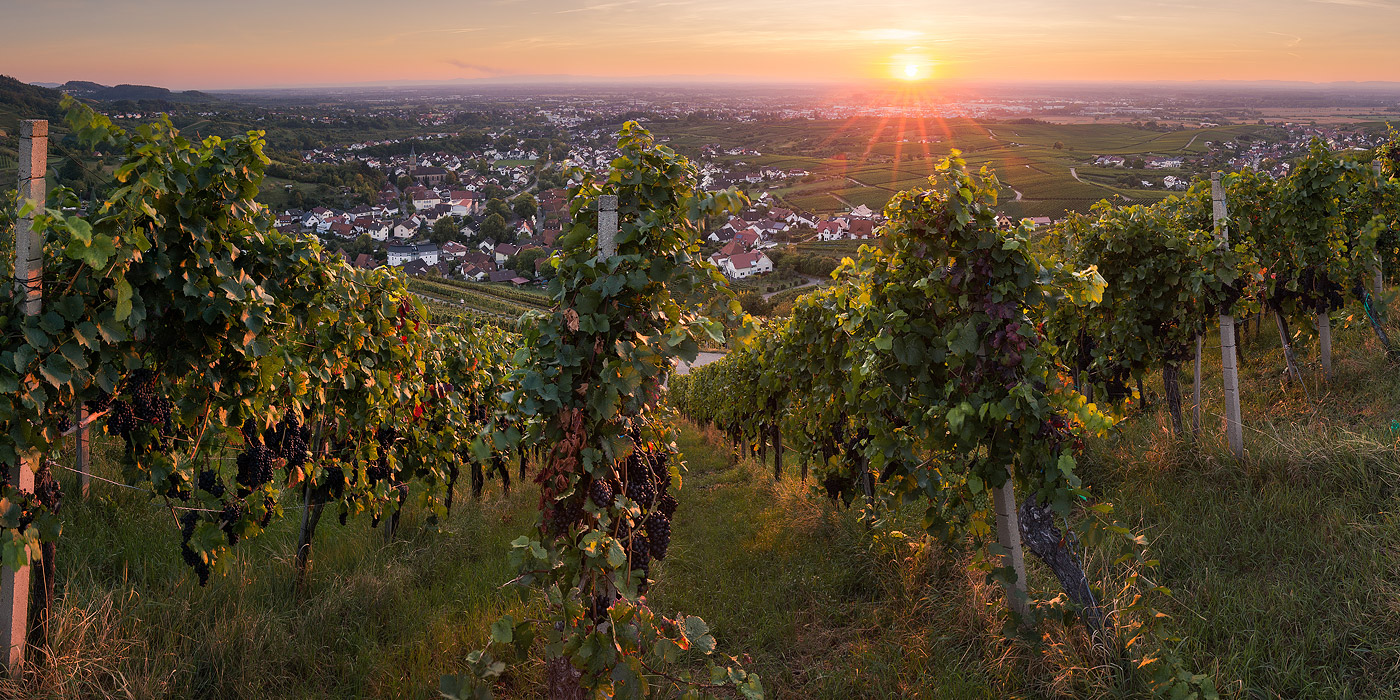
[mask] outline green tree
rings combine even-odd
[[[523,250],[516,255],[509,258],[507,262],[507,268],[515,270],[524,276],[531,277],[535,277],[535,266],[537,260],[549,256],[544,250],[537,248],[532,248]]]
[[[498,214],[493,213],[486,218],[482,223],[479,230],[479,235],[482,240],[487,240],[497,242],[502,242],[508,231],[506,223],[503,217]]]
[[[406,189],[413,184],[413,180],[408,174],[403,174],[397,180],[397,184],[400,190]]]
[[[516,198],[512,205],[512,209],[515,215],[522,219],[532,219],[538,211],[538,203],[535,197],[531,194],[525,193]]]
[[[445,216],[436,221],[429,235],[429,239],[434,243],[441,244],[459,239],[460,225],[455,217],[451,216]]]
[[[504,220],[510,218],[513,213],[510,207],[504,200],[497,198],[491,198],[486,204],[484,210],[487,215],[498,215]]]

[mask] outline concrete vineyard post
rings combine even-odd
[[[1003,486],[993,489],[994,505],[997,525],[998,541],[1006,551],[1002,558],[1002,566],[1013,569],[1016,579],[1014,584],[1008,585],[1006,593],[1009,607],[1024,620],[1028,620],[1029,604],[1025,566],[1012,474],[1008,468],[1007,478]]]
[[[4,568],[0,573],[0,631],[5,635],[6,665],[11,675],[16,675],[25,665],[31,568],[27,565],[16,569]],[[30,203],[42,207],[46,198],[45,174],[47,170],[48,124],[47,120],[23,120],[20,125],[18,180],[18,193],[21,208]],[[33,231],[33,211],[16,220],[14,276],[17,294],[24,298],[23,313],[34,317],[40,314],[43,253],[43,239]],[[30,454],[22,457],[10,472],[10,483],[19,490],[33,493],[40,454]]]
[[[618,214],[617,210],[618,202],[616,195],[601,195],[599,199],[598,230],[598,261],[602,262],[616,254],[616,237],[618,230]]]
[[[1244,451],[1239,399],[1235,322],[1233,314],[1223,312],[1220,316],[1220,329],[1227,440],[1231,450],[1239,460],[1244,458]],[[1221,246],[1228,246],[1227,207],[1220,172],[1212,172],[1211,180],[1212,211],[1216,235]]]

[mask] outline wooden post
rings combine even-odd
[[[772,437],[774,449],[774,477],[775,481],[780,481],[782,476],[783,460],[783,447],[780,426],[775,424],[772,430]]]
[[[1002,566],[1013,569],[1016,578],[1015,583],[1007,586],[1006,594],[1009,607],[1022,618],[1023,623],[1028,621],[1029,607],[1026,575],[1020,529],[1014,492],[1013,477],[1008,467],[1007,479],[1003,486],[993,489],[994,505],[997,524],[998,542],[1007,551],[1002,557]]]
[[[0,571],[0,634],[4,635],[6,666],[11,676],[17,676],[25,664],[31,567],[27,565],[13,570],[6,567]],[[29,202],[42,207],[46,198],[46,187],[48,124],[46,120],[23,120],[20,125],[18,192],[21,208]],[[16,221],[14,278],[17,286],[16,294],[24,298],[23,313],[34,317],[40,314],[43,253],[43,241],[33,230],[33,211]],[[10,483],[19,490],[33,493],[40,454],[30,453],[21,457],[11,471]]]
[[[1192,431],[1193,437],[1198,438],[1200,434],[1201,393],[1202,389],[1201,373],[1203,342],[1203,335],[1198,333],[1196,337],[1196,343],[1194,361],[1193,388]]]
[[[1232,314],[1222,313],[1220,317],[1220,329],[1227,440],[1231,450],[1239,460],[1244,458],[1244,451],[1240,410],[1236,355],[1235,321]],[[1212,172],[1211,179],[1212,211],[1217,239],[1221,246],[1228,246],[1227,210],[1224,191],[1221,182],[1221,172]]]
[[[78,473],[78,487],[79,497],[84,499],[89,495],[90,487],[90,449],[87,423],[89,416],[85,405],[79,404],[76,410],[74,441],[74,456],[75,468]]]

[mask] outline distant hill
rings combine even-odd
[[[189,103],[214,102],[220,100],[212,95],[198,91],[189,91],[175,92],[163,87],[126,84],[108,86],[88,81],[69,81],[58,88],[63,92],[81,98],[112,102],[123,100],[139,101],[144,100]]]
[[[19,119],[48,119],[52,121],[61,120],[63,113],[59,106],[61,92],[48,88],[34,86],[4,75],[0,75],[0,132],[14,138]]]

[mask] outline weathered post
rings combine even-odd
[[[4,636],[6,666],[12,676],[17,675],[25,663],[31,568],[27,565],[14,570],[7,567],[0,571],[0,631]],[[22,308],[25,315],[38,316],[41,308],[43,247],[42,237],[35,234],[33,227],[33,211],[17,219],[15,226],[15,253],[14,277],[16,284],[16,294],[25,299]],[[18,180],[18,193],[22,208],[29,202],[42,207],[46,198],[46,185],[48,126],[47,120],[23,120],[20,125]],[[19,490],[33,493],[40,454],[33,453],[21,456],[11,471],[10,483]]]
[[[1235,320],[1232,314],[1223,309],[1220,318],[1220,329],[1227,440],[1231,450],[1239,460],[1244,456],[1236,358]],[[1220,246],[1228,246],[1227,210],[1225,196],[1221,180],[1221,173],[1217,171],[1211,174],[1212,211],[1216,234]]]
[[[88,428],[89,413],[84,405],[80,403],[76,410],[75,423],[76,427],[74,435],[74,458],[75,468],[78,473],[78,489],[79,497],[84,499],[89,495],[90,487],[90,450]]]
[[[616,254],[616,237],[618,230],[618,200],[616,195],[601,195],[599,199],[598,228],[598,261],[602,262]]]
[[[1029,608],[1027,583],[1017,506],[1014,493],[1013,476],[1009,467],[1005,484],[992,490],[997,524],[998,542],[1007,551],[1002,556],[1002,566],[1012,569],[1016,578],[1014,584],[1008,585],[1006,593],[1009,607],[1022,618],[1023,622],[1028,620]]]

